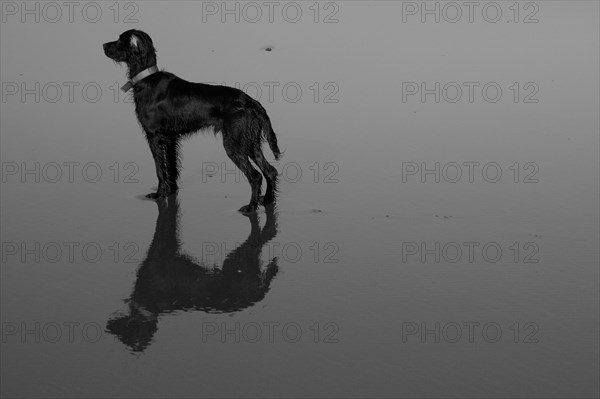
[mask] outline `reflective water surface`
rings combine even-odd
[[[107,2],[99,21],[92,24],[75,12],[73,21],[46,22],[56,14],[21,20],[20,10],[7,9],[0,28],[2,97],[1,111],[1,393],[3,397],[557,397],[597,397],[599,393],[599,53],[598,2],[500,2],[500,17],[485,3],[478,3],[470,23],[467,8],[453,24],[454,10],[429,2],[441,14],[422,17],[421,2],[352,2],[299,3],[302,13],[296,23],[290,6],[275,8],[271,24],[266,7],[256,23],[254,10],[229,1],[234,14],[221,19],[221,2],[142,2],[120,5],[118,19]],[[187,79],[242,87],[265,105],[285,154],[276,166],[282,178],[277,204],[247,217],[236,211],[250,197],[249,185],[228,159],[219,139],[208,132],[185,141],[179,194],[157,202],[143,199],[156,185],[154,163],[129,101],[117,88],[125,82],[125,70],[104,57],[101,46],[131,27],[149,32],[158,50],[159,66]],[[132,12],[138,22],[123,22]]]

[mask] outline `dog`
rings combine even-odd
[[[276,169],[266,160],[261,148],[263,141],[267,142],[276,159],[280,159],[281,153],[269,117],[261,104],[240,90],[231,87],[188,82],[169,72],[157,70],[156,51],[150,36],[144,32],[133,29],[122,33],[118,40],[103,44],[104,54],[117,63],[125,63],[128,69],[128,82],[121,89],[126,92],[132,89],[137,118],[144,132],[154,159],[159,184],[157,192],[146,195],[152,199],[163,198],[178,191],[177,182],[181,167],[180,147],[182,139],[203,129],[212,128],[215,134],[221,132],[225,150],[228,156],[245,175],[252,189],[251,202],[238,210],[243,213],[255,212],[259,204],[266,205],[273,203],[276,197],[278,175]],[[263,174],[267,183],[265,195],[260,197]],[[250,160],[256,164],[261,172],[254,168]]]

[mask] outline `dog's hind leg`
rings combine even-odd
[[[226,142],[224,138],[224,146],[227,154],[237,167],[243,172],[251,186],[252,190],[251,198],[249,204],[240,208],[239,211],[243,213],[250,213],[255,212],[258,206],[260,192],[261,194],[262,177],[261,173],[254,168],[250,162],[247,155],[234,144],[230,142]]]
[[[251,157],[251,158],[256,164],[258,166],[265,177],[267,184],[266,191],[264,196],[259,198],[259,202],[263,205],[267,205],[273,203],[275,200],[277,188],[277,184],[278,174],[276,169],[266,160],[262,151],[260,147],[256,147]]]

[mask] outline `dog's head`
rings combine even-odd
[[[118,40],[106,43],[103,46],[106,56],[118,63],[126,63],[129,69],[129,73],[133,76],[143,70],[156,65],[156,52],[152,40],[149,35],[142,31],[133,29],[125,32],[120,35]]]

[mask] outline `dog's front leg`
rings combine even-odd
[[[161,197],[165,197],[168,195],[166,186],[167,182],[166,176],[167,174],[167,167],[166,144],[162,138],[157,135],[151,136],[153,137],[148,136],[148,142],[154,159],[158,181],[158,188],[156,193],[151,193],[146,196],[147,198],[156,199]]]
[[[166,190],[168,195],[174,193],[178,190],[178,186],[177,181],[179,176],[180,164],[180,159],[178,139],[176,138],[170,137],[165,146],[165,151],[166,173],[164,176]]]

